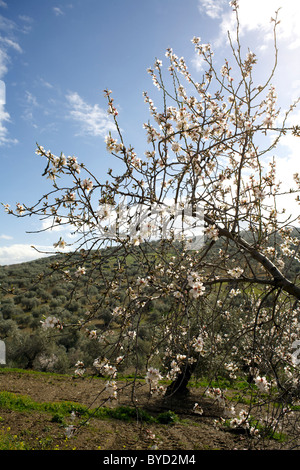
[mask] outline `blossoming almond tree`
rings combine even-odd
[[[36,153],[47,161],[44,176],[51,180],[53,188],[32,207],[19,203],[14,211],[6,204],[6,211],[19,217],[35,215],[51,220],[51,227],[69,225],[77,236],[73,249],[52,266],[66,280],[84,280],[90,305],[85,318],[72,327],[85,329],[89,337],[103,344],[103,357],[95,359],[95,367],[109,379],[105,390],[111,390],[113,399],[117,397],[116,378],[120,367],[134,366],[137,374],[144,373],[152,393],[161,391],[158,383],[161,378],[170,379],[171,385],[162,391],[168,396],[185,391],[192,374],[215,378],[220,374],[232,378],[246,374],[250,387],[256,386],[259,393],[275,394],[277,402],[299,398],[299,368],[293,359],[292,343],[299,337],[300,292],[299,275],[299,213],[289,217],[278,210],[278,200],[289,193],[299,201],[300,175],[294,174],[294,187],[285,191],[276,176],[276,158],[271,158],[282,136],[289,132],[299,138],[299,127],[287,127],[287,120],[297,104],[293,102],[283,117],[276,105],[276,91],[272,85],[277,63],[276,33],[278,12],[274,19],[274,66],[264,84],[254,84],[253,72],[257,59],[254,52],[243,53],[239,35],[238,3],[230,3],[237,14],[237,38],[228,37],[232,52],[232,64],[227,59],[220,69],[215,65],[212,47],[194,36],[192,43],[207,69],[202,77],[193,78],[183,58],[178,58],[171,48],[167,50],[168,78],[163,73],[164,64],[159,59],[148,71],[162,99],[160,112],[146,91],[143,98],[149,107],[150,119],[144,126],[148,147],[143,155],[137,155],[134,148],[124,142],[111,90],[105,90],[109,113],[114,119],[117,132],[106,137],[107,151],[123,165],[124,171],[116,175],[109,169],[105,182],[74,157],[56,156],[39,145]],[[173,229],[163,231],[164,223],[175,219],[170,207],[170,202],[184,213],[184,208],[201,206],[204,210],[205,242],[191,250],[189,238],[175,238]],[[144,216],[155,207],[165,212],[160,224],[143,217],[137,225],[135,215],[140,207]],[[111,321],[97,331],[92,325],[106,307],[111,308]],[[164,313],[151,322],[151,308],[160,300],[164,301]],[[121,235],[122,200],[126,200],[126,232]],[[88,285],[96,286],[103,297],[96,301],[88,293]],[[105,260],[113,254],[117,266],[115,270],[105,269]],[[140,344],[141,330],[146,337],[148,345],[143,349]],[[61,238],[54,246],[62,251],[67,244]],[[129,275],[129,269],[134,263],[140,276]],[[154,227],[157,233],[155,241],[150,237]],[[85,366],[76,364],[81,376]],[[44,327],[54,323],[46,319]],[[69,326],[56,321],[60,328]]]

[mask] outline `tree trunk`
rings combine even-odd
[[[188,364],[184,366],[184,367],[177,377],[167,388],[165,396],[168,397],[175,396],[175,397],[179,396],[186,395],[190,392],[189,391],[187,387],[190,379],[195,369],[197,363],[193,363],[195,364]]]

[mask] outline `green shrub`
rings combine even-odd
[[[64,419],[64,418],[63,414],[59,413],[54,413],[53,418],[52,416],[51,422],[58,423],[63,425],[65,424]]]
[[[167,411],[158,415],[157,419],[156,420],[161,424],[168,424],[172,425],[176,423],[179,419],[177,415],[173,412],[171,411]]]

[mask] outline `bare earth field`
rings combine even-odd
[[[27,446],[31,450],[109,450],[113,451],[128,450],[146,450],[153,449],[173,451],[196,450],[246,450],[258,448],[272,450],[281,449],[282,445],[275,441],[263,442],[258,446],[254,439],[249,440],[246,435],[233,433],[222,429],[217,429],[214,425],[214,421],[222,415],[222,411],[207,399],[202,397],[200,389],[192,389],[190,395],[179,401],[166,402],[161,399],[149,400],[146,387],[140,387],[139,392],[139,400],[142,404],[143,408],[153,415],[172,409],[180,419],[173,424],[144,423],[134,419],[130,422],[109,418],[102,419],[96,418],[90,418],[88,422],[82,426],[76,434],[70,437],[66,437],[65,423],[55,422],[52,413],[32,411],[15,411],[0,407],[0,431],[10,434]],[[0,370],[0,392],[4,391],[11,392],[17,395],[28,396],[38,402],[55,402],[70,401],[96,408],[101,402],[96,398],[105,383],[99,378],[74,378],[70,376],[63,376],[47,374],[11,371],[7,370]],[[130,405],[129,388],[125,389],[117,402],[107,406]],[[204,411],[201,416],[193,413],[192,408],[197,401]],[[70,418],[66,417],[67,424],[73,424]]]

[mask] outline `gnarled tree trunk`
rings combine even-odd
[[[193,373],[196,367],[196,362],[193,364],[186,364],[178,375],[177,377],[167,388],[165,396],[168,397],[174,396],[175,397],[179,396],[186,395],[189,393],[188,387],[187,387]]]

